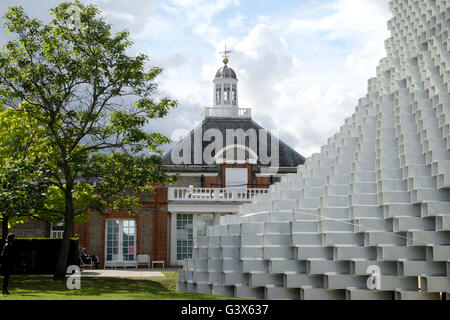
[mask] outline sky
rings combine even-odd
[[[391,16],[387,0],[163,0],[81,0],[99,6],[106,21],[112,24],[114,31],[128,29],[134,45],[129,54],[143,53],[149,56],[151,65],[162,67],[164,71],[157,80],[159,97],[166,96],[179,101],[179,107],[171,111],[167,117],[150,123],[151,130],[161,131],[175,141],[200,123],[204,107],[212,107],[213,99],[212,81],[217,70],[223,65],[221,53],[226,42],[227,50],[231,50],[228,66],[234,69],[238,78],[239,108],[252,108],[252,119],[270,131],[276,131],[281,139],[305,157],[320,151],[320,147],[326,143],[327,138],[338,132],[345,119],[352,114],[359,98],[365,96],[367,89],[367,79],[374,77],[379,60],[385,56],[384,40],[389,37],[387,22]],[[50,21],[49,10],[61,1],[49,0],[0,0],[0,16],[4,14],[11,5],[21,5],[29,16],[46,22]],[[9,38],[2,28],[0,34],[0,46]]]

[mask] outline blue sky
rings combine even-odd
[[[114,30],[129,29],[135,45],[131,53],[141,52],[150,56],[151,64],[163,67],[164,72],[158,80],[160,93],[178,100],[181,106],[167,117],[152,124],[153,128],[174,137],[189,130],[200,121],[203,109],[212,105],[212,80],[216,70],[222,66],[221,54],[226,40],[228,50],[232,50],[229,66],[236,71],[239,81],[239,107],[252,107],[253,119],[269,130],[278,130],[281,139],[305,156],[318,152],[328,137],[336,133],[346,117],[352,114],[359,98],[365,95],[368,77],[373,77],[379,60],[385,56],[384,41],[388,36],[387,21],[391,17],[388,7],[388,0],[216,0],[83,0],[84,3],[96,3],[103,12],[105,19],[114,25]],[[57,5],[59,1],[51,0],[1,0],[0,9],[2,15],[10,5],[22,5],[30,16],[48,20],[48,9]],[[3,30],[0,34],[0,42],[6,41]]]

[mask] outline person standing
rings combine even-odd
[[[4,277],[3,282],[3,289],[2,293],[9,295],[8,289],[9,279],[14,267],[15,261],[15,256],[14,247],[13,243],[15,239],[15,235],[10,233],[7,237],[1,256],[1,272]]]

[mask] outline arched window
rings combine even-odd
[[[221,102],[222,97],[221,84],[217,84],[216,87],[216,104],[220,104]]]
[[[224,104],[230,104],[230,99],[231,91],[230,93],[231,88],[230,84],[224,84]]]
[[[237,105],[237,88],[235,84],[233,84],[232,87],[232,98],[231,96],[232,101],[232,105]]]

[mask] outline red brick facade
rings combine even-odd
[[[265,188],[270,186],[270,177],[257,177],[255,178],[256,182],[255,182],[258,188]]]
[[[167,250],[168,246],[168,223],[167,200],[167,188],[158,188],[153,195],[151,204],[152,208],[152,224],[151,228],[152,232],[152,244],[151,248],[152,252],[152,260],[156,260],[165,261],[166,264],[168,264]]]
[[[206,188],[217,187],[217,182],[218,184],[217,177],[218,176],[206,176],[205,179],[205,186]]]
[[[168,244],[168,224],[167,201],[167,187],[157,187],[151,195],[142,195],[140,208],[136,208],[136,214],[131,215],[126,211],[111,211],[104,215],[97,213],[90,213],[88,222],[78,222],[74,224],[73,234],[79,234],[80,247],[86,247],[89,253],[96,255],[100,258],[100,266],[103,267],[105,259],[105,243],[106,219],[134,219],[136,224],[136,254],[149,254],[152,260],[161,260],[168,264],[167,250]]]
[[[106,223],[107,219],[134,219],[136,224],[136,254],[149,254],[152,260],[159,260],[164,261],[167,266],[169,264],[168,249],[170,245],[168,235],[169,231],[168,200],[168,196],[167,187],[157,187],[152,194],[144,194],[140,196],[141,202],[140,207],[136,209],[136,215],[131,215],[125,210],[111,211],[107,214],[101,215],[98,213],[89,213],[89,221],[75,223],[73,230],[74,234],[79,234],[80,247],[87,247],[89,253],[96,255],[100,258],[100,266],[104,268],[105,254],[105,241]],[[253,165],[249,164],[222,164],[220,168],[218,176],[205,176],[204,181],[205,187],[219,187],[220,184],[225,187],[225,176],[226,168],[248,168],[248,185],[256,185],[260,188],[269,186],[270,182],[270,177],[254,177]]]
[[[87,213],[89,219],[85,222],[74,222],[73,235],[78,234],[80,247],[87,248],[88,253],[100,257],[100,266],[104,268],[105,256],[105,241],[106,223],[107,219],[134,219],[136,224],[136,254],[149,254],[152,260],[159,260],[164,261],[166,265],[169,265],[169,250],[170,244],[169,235],[170,231],[168,207],[168,187],[157,186],[152,194],[142,194],[140,197],[140,205],[136,210],[136,215],[129,215],[127,211],[122,210],[114,211],[110,211],[108,214],[102,215],[96,212]],[[261,188],[269,186],[271,181],[270,177],[255,177],[254,166],[250,164],[224,164],[219,167],[216,176],[204,175],[204,187],[224,187],[226,183],[225,174],[227,168],[248,168],[248,181],[249,187],[256,187]],[[49,224],[33,220],[23,225],[15,226],[13,231],[23,237],[46,237],[50,234]],[[187,175],[184,180],[178,184],[182,186],[193,185],[196,187],[201,187],[201,177]]]
[[[90,216],[91,216],[88,212],[86,215],[88,216],[89,220],[86,222],[75,222],[74,224],[73,231],[74,235],[78,234],[79,238],[79,244],[80,248],[89,248],[90,240],[90,225],[91,221]]]

